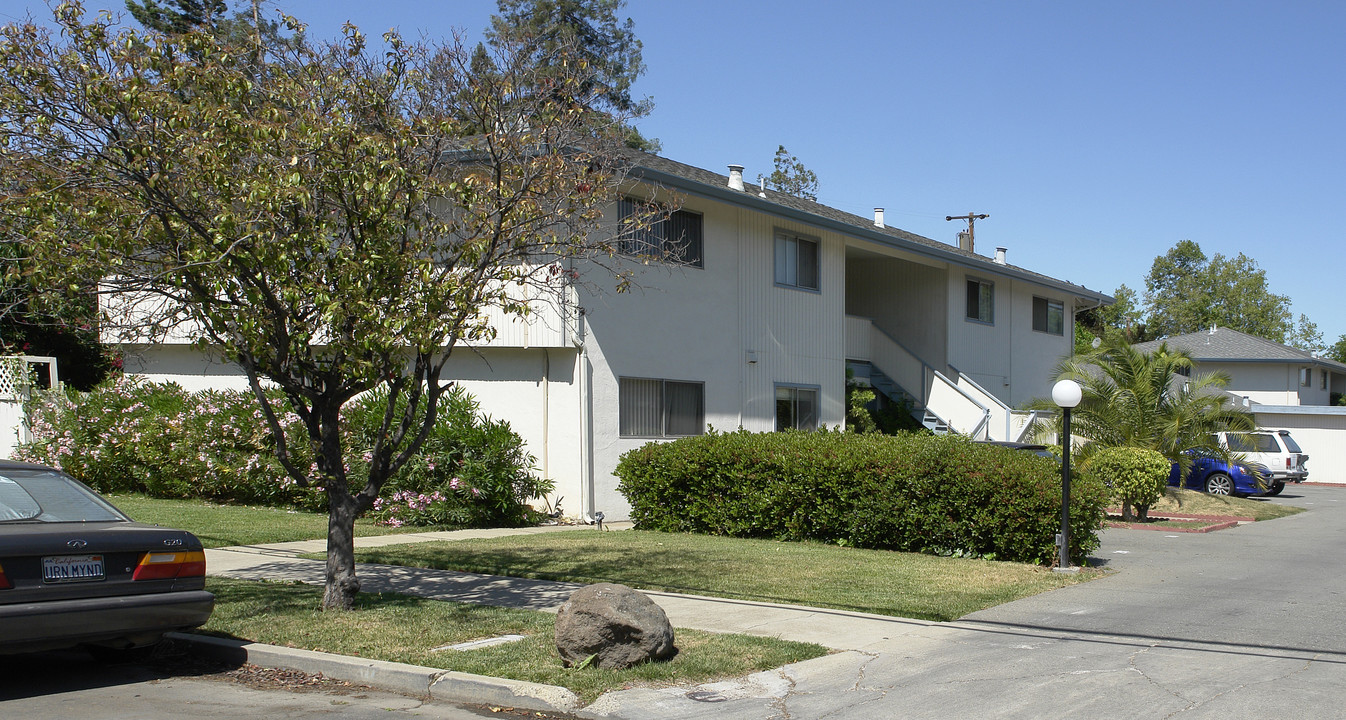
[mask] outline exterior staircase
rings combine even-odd
[[[922,425],[936,434],[947,434],[952,432],[947,421],[928,408],[923,406],[918,399],[899,385],[870,362],[866,361],[848,360],[847,367],[853,379],[863,385],[867,385],[875,391],[881,399],[876,398],[876,402],[882,403],[887,402],[904,404],[910,408],[913,418]]]
[[[1021,441],[1037,415],[1014,410],[962,372],[950,366],[941,371],[928,364],[866,318],[847,315],[847,367],[854,379],[870,386],[887,401],[904,402],[912,409],[916,420],[936,434],[956,433],[978,440],[1000,440]]]

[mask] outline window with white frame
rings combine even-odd
[[[819,391],[817,387],[784,385],[777,385],[775,392],[776,401],[777,431],[790,429],[807,430],[815,430],[818,426],[818,399]]]
[[[1032,313],[1033,330],[1060,336],[1064,335],[1064,302],[1038,297],[1034,297]]]
[[[677,437],[703,434],[705,426],[704,397],[704,383],[658,379],[621,377],[619,381],[619,434],[623,437]]]
[[[703,215],[683,210],[678,210],[659,218],[648,227],[624,231],[628,234],[618,243],[618,249],[622,254],[650,257],[699,268],[704,267],[703,252]],[[637,213],[639,201],[623,197],[619,202],[619,218],[624,225]]]
[[[775,262],[774,280],[777,285],[814,290],[819,290],[819,244],[818,240],[783,231],[777,231],[775,237],[774,264]]]
[[[994,283],[969,277],[967,281],[967,296],[966,319],[989,324],[994,324]]]

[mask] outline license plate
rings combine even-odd
[[[102,555],[85,555],[83,556],[60,556],[43,558],[43,579],[45,583],[82,582],[103,580],[105,576],[104,559]]]

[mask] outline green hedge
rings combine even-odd
[[[1057,557],[1055,538],[1060,526],[1060,468],[1052,460],[991,445],[979,445],[955,436],[849,434],[837,431],[765,433],[736,432],[707,434],[666,443],[651,443],[623,455],[616,472],[637,528],[783,540],[811,540],[859,547],[950,554],[1049,564]],[[1071,557],[1078,563],[1096,548],[1108,491],[1093,479],[1075,477],[1071,498]]]
[[[119,376],[90,391],[44,392],[27,406],[34,442],[21,446],[14,457],[57,466],[101,492],[142,492],[155,497],[208,499],[221,502],[289,506],[325,512],[326,495],[317,489],[300,487],[287,475],[274,455],[274,440],[251,393],[228,391],[188,392],[176,384],[155,384]],[[456,388],[442,399],[438,420],[420,454],[391,479],[370,516],[389,525],[443,525],[484,527],[529,524],[538,519],[527,503],[551,491],[551,483],[531,475],[533,459],[507,423],[483,416],[470,394]],[[350,473],[357,478],[367,471],[367,452],[372,446],[371,431],[382,418],[375,393],[348,404],[342,411]],[[307,437],[297,416],[287,412],[280,418],[292,456],[300,467],[313,468]]]

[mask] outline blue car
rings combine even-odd
[[[1267,469],[1261,465],[1226,461],[1207,450],[1191,449],[1184,452],[1193,460],[1183,487],[1214,495],[1235,496],[1253,496],[1264,495],[1271,486]],[[1178,487],[1182,469],[1178,463],[1173,463],[1168,485]]]

